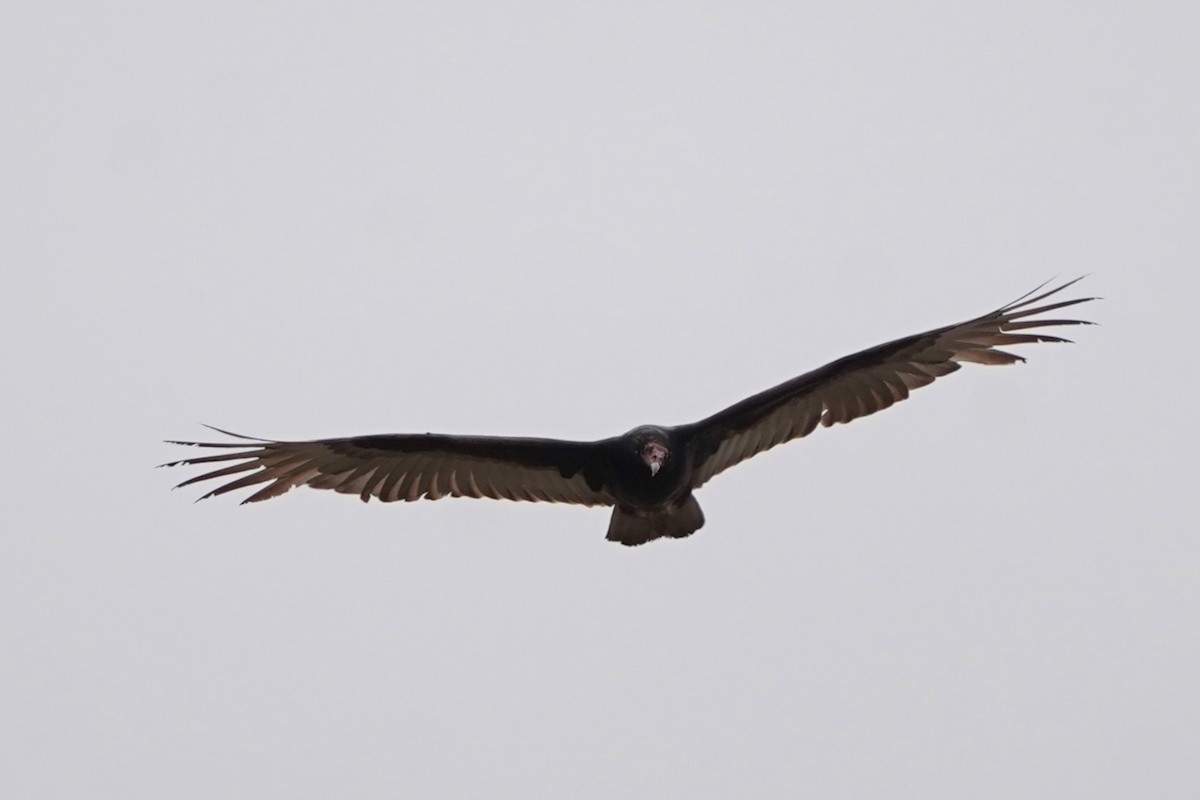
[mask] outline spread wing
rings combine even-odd
[[[606,487],[609,441],[579,442],[544,439],[431,435],[381,435],[293,442],[256,439],[213,429],[244,442],[207,443],[174,441],[170,443],[218,449],[226,452],[175,461],[162,466],[219,465],[216,469],[181,482],[176,488],[204,481],[235,477],[203,495],[202,499],[265,483],[242,502],[255,502],[275,497],[299,485],[357,495],[365,502],[374,497],[385,502],[426,498],[436,500],[446,496],[573,503],[590,506],[615,503]]]
[[[1071,319],[1027,319],[1032,316],[1096,299],[1091,297],[1037,304],[1079,281],[1074,280],[1038,295],[1044,285],[1000,309],[968,321],[924,332],[873,347],[840,359],[746,399],[698,423],[686,427],[696,442],[693,487],[698,487],[727,468],[779,444],[810,434],[819,424],[826,427],[872,414],[908,397],[911,391],[959,369],[962,361],[988,365],[1011,364],[1025,359],[996,348],[1035,342],[1065,342],[1069,340],[1035,331],[1042,328],[1093,323]]]

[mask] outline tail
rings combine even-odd
[[[606,538],[628,546],[640,545],[661,537],[686,538],[704,525],[704,516],[695,498],[689,494],[684,500],[665,508],[645,511],[618,506],[614,508]]]

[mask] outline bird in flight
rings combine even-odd
[[[1045,285],[992,312],[967,321],[900,338],[842,358],[745,399],[698,422],[671,427],[646,425],[615,437],[593,441],[431,434],[386,434],[303,441],[276,441],[217,431],[241,441],[216,443],[175,441],[169,443],[219,450],[216,454],[178,460],[162,466],[220,464],[217,468],[184,481],[176,487],[239,475],[209,491],[202,499],[253,486],[262,486],[242,502],[268,500],[301,485],[387,501],[464,497],[553,502],[614,507],[606,538],[632,547],[663,537],[684,538],[702,527],[705,519],[693,493],[716,475],[759,453],[822,428],[859,419],[907,398],[911,392],[959,369],[962,361],[996,366],[1025,360],[1000,348],[1029,343],[1070,341],[1037,330],[1092,323],[1083,320],[1031,317],[1098,298],[1088,297],[1042,303],[1078,280],[1041,292]]]

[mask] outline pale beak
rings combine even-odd
[[[658,473],[670,452],[663,446],[658,444],[649,444],[644,449],[642,453],[642,458],[649,468],[652,477]]]

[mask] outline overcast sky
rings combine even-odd
[[[152,3],[10,3],[0,26],[0,344],[4,374],[0,586],[0,793],[6,797],[985,798],[1194,798],[1200,790],[1200,563],[1195,302],[1200,295],[1200,13],[1192,2],[1088,3]],[[385,505],[305,489],[254,507],[170,487],[194,472],[152,468],[186,453],[162,439],[208,437],[200,422],[275,439],[422,431],[599,438],[645,423],[681,424],[861,347],[986,312],[1049,278],[1089,274],[1078,291],[1106,298],[1080,310],[1102,326],[1069,331],[1077,345],[1026,347],[1027,365],[967,368],[888,411],[775,450],[725,474],[698,493],[709,522],[695,537],[629,549],[605,542],[606,510],[465,500]]]

